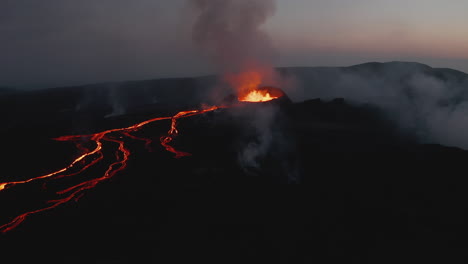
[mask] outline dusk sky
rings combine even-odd
[[[193,45],[191,32],[194,19],[186,0],[131,0],[1,0],[0,5],[0,85],[20,86],[35,85],[51,86],[80,84],[95,82],[190,76],[216,72],[216,67]],[[416,61],[435,67],[448,67],[468,72],[468,0],[415,0],[411,1],[395,0],[277,0],[276,11],[263,27],[268,33],[275,48],[273,63],[277,66],[345,66],[372,61]]]

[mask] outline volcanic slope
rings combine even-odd
[[[270,109],[259,105],[249,109],[224,109],[179,120],[180,135],[172,142],[178,150],[190,152],[193,156],[176,159],[159,144],[159,137],[167,133],[171,122],[166,120],[147,127],[135,136],[154,140],[148,150],[144,141],[130,139],[126,142],[132,151],[127,168],[88,192],[79,200],[30,217],[14,230],[0,236],[3,261],[11,263],[30,261],[53,263],[112,263],[205,261],[236,263],[253,262],[308,263],[313,262],[350,263],[466,263],[466,195],[463,172],[468,158],[468,152],[457,148],[420,144],[412,135],[402,134],[376,106],[355,106],[342,99],[312,100],[301,101],[306,98],[327,97],[327,89],[336,85],[335,80],[345,72],[364,80],[389,76],[396,87],[420,73],[462,85],[466,82],[466,74],[448,69],[436,69],[420,64],[395,62],[391,63],[371,63],[341,68],[298,68],[280,69],[283,73],[298,76],[305,88],[303,94],[287,93],[296,103]],[[201,102],[210,103],[214,78],[207,77],[199,79],[173,79],[49,89],[30,92],[10,92],[0,95],[2,151],[2,179],[15,180],[44,174],[62,167],[76,157],[75,145],[50,139],[65,135],[87,133],[128,126],[154,117],[171,116],[179,111],[198,108]],[[4,223],[24,210],[40,206],[54,195],[47,191],[61,187],[64,182],[58,181],[44,185],[38,182],[0,192],[0,220]],[[269,136],[274,135],[255,165],[240,154]],[[263,111],[273,114],[266,126],[261,126],[251,115]],[[111,160],[106,160],[82,177],[95,177],[104,171]],[[112,157],[112,149],[106,155]]]
[[[365,260],[382,263],[423,261],[433,263],[449,258],[453,264],[464,257],[463,238],[466,234],[464,209],[466,199],[461,172],[468,157],[468,151],[434,145],[421,145],[399,133],[377,108],[370,106],[353,107],[340,98],[327,102],[316,99],[279,107],[259,104],[249,109],[235,108],[223,109],[179,121],[179,134],[174,143],[175,148],[192,153],[191,157],[175,159],[173,154],[165,151],[156,139],[168,130],[169,121],[146,128],[138,136],[156,140],[151,152],[138,140],[127,142],[133,153],[126,168],[110,180],[87,192],[80,200],[31,217],[16,229],[0,237],[4,260],[20,262],[28,260],[54,262],[68,261],[74,263],[105,262],[120,263],[149,262],[199,260],[218,262],[270,261],[283,263],[321,261],[361,263]],[[6,176],[31,175],[57,167],[75,154],[73,146],[43,139],[46,135],[59,133],[52,128],[45,133],[30,125],[29,130],[3,134],[4,148],[11,155],[5,161],[4,170]],[[267,106],[274,114],[270,128],[275,136],[266,152],[260,157],[256,168],[240,162],[239,154],[262,134],[257,128],[251,113],[264,111]],[[47,196],[38,183],[0,193],[3,208],[0,219],[11,217],[23,207],[31,207]],[[120,126],[135,119],[158,114],[151,111],[140,116],[127,115],[87,129],[96,130],[102,126]],[[88,173],[96,173],[106,167],[98,167]]]

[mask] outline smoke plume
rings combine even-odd
[[[283,76],[277,73],[272,62],[276,54],[272,39],[262,27],[274,14],[276,10],[275,0],[188,0],[193,10],[195,18],[192,30],[192,39],[198,50],[209,58],[221,74],[221,85],[226,85],[238,93],[245,88],[263,86],[276,86],[288,92],[296,88],[296,79],[292,76]]]
[[[260,28],[275,11],[275,2],[272,0],[190,0],[196,12],[196,19],[193,29],[193,39],[198,48],[208,56],[223,73],[228,72],[238,72],[255,67],[269,65],[269,60],[273,53],[273,49],[271,41],[267,34]]]
[[[236,95],[245,94],[266,85],[287,88],[282,84],[292,84],[291,79],[283,80],[273,67],[272,60],[275,54],[272,41],[262,27],[275,12],[275,0],[189,0],[195,12],[195,20],[192,33],[193,40],[198,49],[205,54],[221,73],[221,86],[229,86]],[[246,117],[245,132],[250,135],[249,140],[243,143],[238,152],[239,162],[247,173],[262,171],[262,162],[274,148],[278,148],[285,141],[278,130],[281,126],[275,126],[275,118],[278,114],[276,107],[263,107],[252,113],[238,113],[242,116]],[[283,151],[274,151],[279,154]]]

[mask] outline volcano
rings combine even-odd
[[[257,103],[271,103],[281,105],[290,104],[291,101],[284,91],[278,88],[265,86],[257,89],[244,94],[238,96],[238,101],[242,103],[252,104]]]
[[[54,209],[32,215],[9,232],[0,235],[3,261],[11,263],[22,263],[34,261],[85,263],[111,263],[164,262],[169,258],[175,263],[191,261],[234,262],[305,262],[360,263],[370,260],[377,263],[416,262],[456,263],[464,254],[466,192],[463,172],[468,153],[462,149],[438,145],[422,144],[410,135],[401,133],[377,106],[349,104],[345,99],[324,100],[315,99],[276,105],[291,94],[268,101],[254,103],[240,101],[234,96],[235,107],[203,108],[198,105],[158,104],[129,108],[126,114],[112,119],[103,118],[109,109],[92,106],[90,112],[70,111],[81,98],[79,86],[7,95],[1,98],[3,108],[14,102],[18,103],[9,109],[0,138],[5,155],[2,159],[2,182],[18,182],[59,170],[74,161],[80,153],[96,149],[96,140],[100,140],[103,148],[76,163],[74,174],[84,168],[83,160],[96,163],[79,175],[46,181],[39,179],[0,190],[0,222],[6,224],[22,213],[51,205],[68,193],[56,194],[65,187],[99,178],[117,161],[110,172],[115,175]],[[253,175],[240,160],[240,154],[253,155],[263,141],[270,143],[256,160]],[[249,117],[263,111],[274,114],[267,127],[263,121]],[[76,141],[65,140],[64,135],[100,135],[108,130],[103,137],[75,137]],[[144,92],[128,86],[128,94],[136,98],[143,98]],[[182,90],[176,97],[191,98],[192,90]],[[196,81],[176,80],[191,87]],[[124,159],[127,165],[120,171]]]

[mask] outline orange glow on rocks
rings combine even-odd
[[[280,98],[285,94],[282,91],[276,88],[266,86],[262,86],[267,82],[271,82],[273,74],[270,70],[266,69],[259,68],[252,70],[246,71],[236,74],[230,74],[226,76],[226,80],[236,91],[238,96],[238,101],[243,102],[266,102],[274,100]]]

